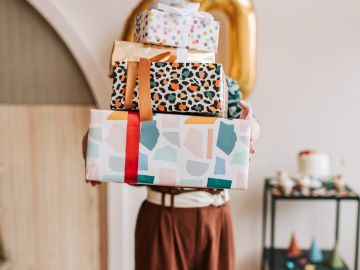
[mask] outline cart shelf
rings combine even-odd
[[[277,202],[284,202],[297,200],[301,203],[303,201],[336,201],[335,238],[335,243],[339,241],[340,223],[340,205],[341,201],[353,201],[357,203],[357,207],[356,214],[357,218],[356,222],[357,224],[354,236],[355,241],[354,245],[355,249],[355,258],[353,270],[358,270],[359,237],[360,229],[360,198],[359,194],[352,190],[350,187],[346,186],[344,191],[340,192],[336,192],[329,184],[324,184],[325,193],[320,194],[312,193],[308,195],[304,195],[299,192],[288,195],[285,195],[280,188],[269,179],[266,179],[264,184],[263,213],[263,224],[262,239],[263,251],[261,269],[265,270],[268,265],[270,270],[285,270],[286,254],[286,250],[276,248],[274,244],[275,242],[276,208]],[[270,213],[270,246],[266,244],[268,224],[267,220],[268,216],[268,209]],[[331,268],[324,263],[324,264],[317,265],[316,270],[330,270]],[[328,261],[328,257],[330,256],[330,251],[324,251],[325,262]],[[345,267],[339,270],[346,270],[350,269],[347,265]],[[297,266],[296,270],[304,269],[298,266]]]
[[[287,260],[286,251],[285,249],[274,249],[273,258],[274,260],[273,265],[274,265],[273,269],[276,270],[286,270],[286,269],[285,265]],[[332,268],[327,265],[327,263],[329,260],[331,255],[331,251],[329,250],[322,250],[324,257],[324,262],[320,264],[315,264],[316,266],[316,270],[333,270]],[[271,252],[269,248],[265,248],[265,256],[266,258],[270,258],[270,252]],[[344,261],[344,267],[340,269],[335,269],[338,270],[349,270]],[[297,265],[294,269],[295,270],[302,270],[305,268]],[[309,251],[307,250],[302,250],[303,254],[303,255],[307,256]],[[270,260],[268,260],[269,264],[269,269],[270,267]]]

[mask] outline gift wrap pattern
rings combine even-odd
[[[184,16],[155,9],[150,9],[143,12],[136,17],[134,36],[135,41],[141,43],[146,43],[178,47],[183,47],[189,49],[194,49],[202,51],[209,51],[216,52],[217,50],[219,31],[219,22],[213,20],[209,21],[206,19],[188,16]]]
[[[226,77],[226,80],[228,92],[228,118],[236,118],[234,119],[240,118],[242,110],[243,109],[239,106],[238,101],[242,99],[242,93],[238,83],[234,80],[229,77]]]
[[[138,43],[134,42],[124,41],[115,41],[112,53],[111,62],[111,67],[115,66],[115,62],[126,61],[134,61],[139,62],[141,58],[146,58],[148,59],[158,55],[166,52],[170,52],[178,57],[174,62],[188,62],[211,63],[215,62],[215,52],[208,52],[192,50],[188,50],[181,48],[177,48],[155,45]]]
[[[232,120],[210,117],[163,114],[154,114],[153,120],[140,123],[140,130],[137,184],[143,184],[186,187],[228,188],[235,189],[246,189],[248,180],[249,153],[249,138],[250,134],[249,121],[236,119]],[[88,180],[124,182],[126,155],[128,111],[91,110],[91,120],[89,129],[86,166],[86,176]]]
[[[194,113],[212,115],[218,116],[222,114],[224,105],[224,80],[223,69],[220,64],[206,63],[180,63],[158,62],[152,62],[150,69],[150,82],[152,105],[153,111],[162,112]],[[111,102],[111,110],[124,110],[125,103],[126,81],[127,62],[123,61],[121,62],[116,62],[115,67],[113,81],[113,92]],[[132,105],[132,110],[138,110],[138,87],[136,83]]]

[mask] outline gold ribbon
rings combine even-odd
[[[140,58],[140,62],[128,62],[127,67],[127,74],[125,96],[125,109],[130,110],[132,109],[132,103],[134,95],[134,90],[136,83],[136,78],[139,78],[138,91],[139,103],[138,103],[140,118],[141,121],[150,121],[153,119],[152,114],[152,103],[150,89],[150,68],[151,62],[158,62],[163,61],[168,62],[172,62],[176,61],[176,55],[171,52],[165,52],[148,59],[144,58]]]

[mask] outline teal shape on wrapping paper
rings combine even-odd
[[[179,146],[180,146],[180,141],[179,132],[162,132],[162,134],[168,141],[174,145]]]
[[[220,65],[216,65],[216,69],[215,70],[216,74],[220,75],[221,67]]]
[[[153,184],[154,182],[154,178],[156,177],[148,175],[144,175],[138,174],[138,176],[137,180],[138,184]]]
[[[177,150],[170,146],[171,145],[167,145],[163,148],[157,149],[154,155],[154,160],[159,160],[172,162],[176,162],[177,160]]]
[[[170,102],[174,102],[176,99],[176,94],[171,93],[171,94],[168,95],[167,100]]]
[[[187,78],[190,74],[190,71],[188,69],[184,69],[182,73],[182,77],[183,77]]]
[[[102,129],[99,127],[95,127],[97,128],[89,128],[89,136],[94,140],[100,142],[102,142]]]
[[[113,181],[125,182],[122,180],[124,179],[124,175],[122,174],[117,174],[113,175],[103,175],[100,177],[104,180]]]
[[[234,153],[233,158],[232,156],[231,164],[246,165],[250,164],[249,163],[249,152],[247,151],[242,151],[239,153]]]
[[[140,140],[141,144],[151,151],[152,150],[153,150],[158,141],[160,133],[156,125],[157,124],[156,120],[151,120],[153,121],[148,121],[142,122],[141,127]]]
[[[249,136],[240,136],[240,138],[239,138],[244,144],[245,145],[248,147],[249,146],[250,138]]]
[[[202,187],[203,185],[203,180],[197,179],[180,179],[180,184],[183,185],[193,187]]]
[[[186,165],[186,169],[189,174],[193,176],[200,176],[204,175],[207,171],[209,167],[209,164],[207,163],[197,161],[193,161],[189,160]]]
[[[156,86],[156,82],[151,80],[150,83],[150,87],[152,88]]]
[[[225,161],[225,160],[219,157],[216,157],[216,161],[214,170],[214,174],[217,175],[224,175],[226,174]]]
[[[139,159],[138,170],[148,170],[148,157],[147,155],[140,152],[139,155]]]
[[[237,139],[237,137],[234,131],[234,125],[232,124],[227,124],[223,122],[220,122],[218,135],[217,142],[216,146],[228,155],[232,152],[235,146]]]
[[[124,170],[125,163],[125,159],[120,157],[110,156],[108,164],[111,170],[113,170],[115,172],[123,172]]]
[[[196,105],[193,107],[191,108],[194,109],[196,111],[201,111],[203,109],[200,105]]]
[[[211,99],[214,98],[214,93],[210,91],[207,91],[204,93],[206,97]]]
[[[159,67],[160,68],[165,66],[169,63],[163,62],[154,62],[152,63],[156,66],[154,67]]]
[[[222,179],[212,178],[208,178],[207,188],[221,188],[230,189],[232,184],[232,181],[230,180]]]
[[[99,156],[99,154],[100,150],[98,145],[90,141],[88,141],[87,150],[87,157],[94,158],[98,158]]]

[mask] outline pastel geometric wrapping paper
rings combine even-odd
[[[149,9],[139,14],[136,18],[135,24],[134,39],[137,42],[142,43],[146,43],[176,47],[206,51],[216,52],[217,50],[219,33],[219,22],[190,16],[184,16],[156,9]]]
[[[130,119],[136,114],[123,111],[91,110],[91,120],[89,130],[86,164],[86,179],[99,181],[126,183],[125,176],[130,165],[137,164],[136,183],[141,184],[188,187],[246,189],[248,180],[250,127],[248,120],[228,119],[209,117],[166,114],[154,114],[153,121],[139,123],[139,137],[137,143],[133,143],[137,135],[130,128]],[[136,153],[136,160],[129,157]],[[132,140],[130,145],[128,139]]]

